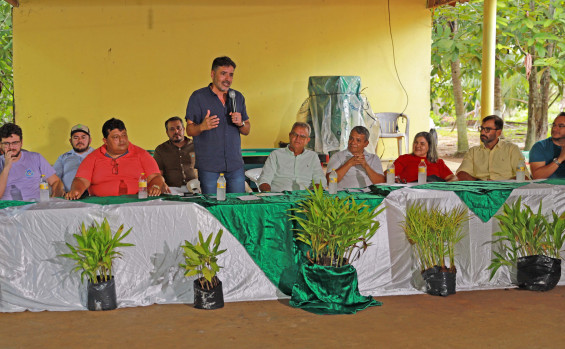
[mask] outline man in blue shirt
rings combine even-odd
[[[529,155],[530,167],[532,175],[534,179],[553,178],[565,178],[565,112],[561,112],[555,119],[552,125],[551,134],[549,138],[536,142],[530,151]]]
[[[236,64],[228,57],[219,57],[213,60],[211,75],[212,81],[208,86],[193,92],[188,101],[186,116],[187,125],[186,130],[187,135],[193,137],[196,157],[195,167],[198,171],[198,175],[203,194],[215,194],[217,180],[221,172],[225,175],[227,185],[226,192],[235,193],[245,192],[245,180],[243,159],[241,153],[241,134],[248,135],[250,131],[250,124],[246,109],[244,97],[241,93],[230,88],[232,83]]]
[[[91,141],[89,128],[85,125],[79,124],[71,127],[70,139],[69,141],[73,149],[60,155],[53,166],[57,175],[62,181],[66,192],[70,191],[71,185],[80,164],[88,154],[90,154],[94,149],[90,147]]]

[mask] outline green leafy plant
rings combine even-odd
[[[185,264],[179,264],[180,267],[185,268],[185,277],[199,275],[198,281],[203,289],[210,290],[219,284],[219,280],[216,275],[222,267],[217,264],[218,256],[227,250],[219,250],[220,243],[223,232],[220,228],[212,244],[213,232],[204,240],[202,233],[199,231],[198,243],[193,244],[185,240],[185,244],[180,246],[184,249]]]
[[[436,206],[427,209],[423,203],[415,203],[407,208],[405,219],[401,224],[409,242],[415,247],[416,252],[422,271],[438,266],[443,270],[452,272],[456,271],[454,262],[455,256],[455,246],[462,238],[462,224],[468,220],[467,209],[463,206],[443,210]],[[446,259],[449,259],[449,265],[446,264]]]
[[[113,234],[106,218],[101,224],[95,221],[87,229],[83,221],[80,234],[73,234],[76,240],[76,245],[65,243],[71,252],[59,256],[71,259],[75,261],[75,267],[72,271],[81,271],[81,282],[84,282],[85,275],[92,284],[108,281],[112,278],[112,268],[113,260],[122,256],[121,252],[116,249],[120,247],[135,246],[121,241],[130,234],[131,228],[123,234],[124,228],[122,224],[114,234]]]
[[[371,209],[365,202],[357,203],[351,196],[343,199],[336,196],[326,195],[321,185],[314,186],[313,190],[308,190],[308,196],[298,203],[298,207],[290,210],[295,213],[290,215],[290,219],[295,221],[301,226],[297,230],[297,239],[310,247],[306,257],[314,264],[339,266],[350,263],[359,258],[364,251],[371,245],[369,241],[381,225],[375,219],[384,209]]]
[[[515,266],[518,258],[527,256],[538,255],[544,255],[553,258],[561,259],[561,254],[562,248],[565,241],[565,213],[558,215],[552,210],[552,220],[550,223],[542,213],[542,204],[540,203],[537,213],[534,213],[531,208],[526,204],[522,210],[522,199],[520,196],[512,205],[504,204],[502,214],[495,216],[499,221],[499,225],[500,231],[493,234],[498,238],[491,243],[500,245],[500,252],[493,250],[494,257],[488,269],[491,270],[490,278],[492,279],[498,269],[502,266]]]

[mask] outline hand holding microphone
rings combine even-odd
[[[229,97],[231,101],[232,105],[232,111],[230,114],[233,123],[238,127],[242,127],[246,124],[242,121],[241,113],[237,113],[236,100],[236,94],[234,90],[230,90],[229,93]]]

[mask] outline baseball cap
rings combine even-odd
[[[90,132],[88,127],[85,125],[81,124],[77,124],[71,128],[71,137],[74,133],[79,132],[83,132],[89,135],[90,137]]]

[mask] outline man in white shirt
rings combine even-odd
[[[329,175],[332,169],[336,171],[338,178],[338,190],[350,188],[363,188],[373,184],[385,182],[381,162],[378,156],[367,152],[365,150],[369,143],[370,132],[363,126],[356,126],[351,130],[347,149],[336,153],[330,158],[327,169],[327,176],[329,181]]]
[[[312,180],[317,185],[326,186],[326,180],[317,153],[305,149],[306,144],[310,141],[310,127],[307,123],[295,122],[289,135],[290,143],[286,148],[276,149],[269,156],[264,165],[261,176],[258,180],[260,191],[274,191],[278,192],[286,190],[288,191],[301,190],[312,186]]]

